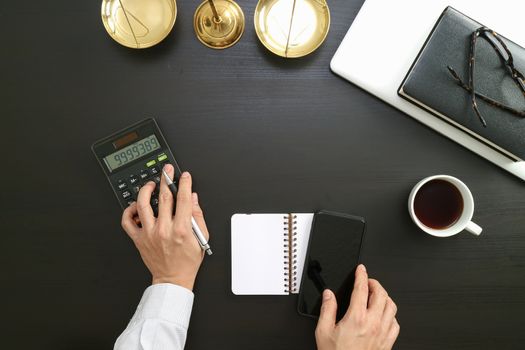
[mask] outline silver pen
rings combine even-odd
[[[210,246],[194,218],[191,218],[192,229],[195,236],[198,242],[201,247],[208,255],[212,255],[212,251]],[[175,200],[176,200],[177,188],[168,174],[163,170],[162,171],[164,176],[167,184]]]

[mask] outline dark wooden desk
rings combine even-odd
[[[100,21],[100,1],[57,0],[36,2],[4,1],[0,6],[0,28],[3,35],[1,101],[2,138],[1,253],[2,349],[109,349],[132,315],[145,287],[149,285],[149,276],[130,240],[120,228],[120,209],[89,148],[93,141],[146,116],[156,116],[182,166],[192,171],[208,221],[215,253],[200,269],[187,349],[314,349],[314,322],[296,314],[296,296],[236,297],[230,292],[230,216],[236,212],[259,212],[312,211],[323,208],[366,216],[368,228],[364,259],[372,276],[380,280],[398,304],[401,334],[396,347],[402,349],[523,349],[525,302],[525,194],[523,182],[329,72],[329,61],[361,6],[362,0],[329,0],[333,20],[327,41],[317,52],[303,59],[286,60],[273,56],[257,41],[252,21],[256,1],[239,1],[247,19],[246,31],[238,44],[224,52],[207,49],[195,39],[191,20],[198,1],[178,1],[178,19],[171,35],[158,47],[141,51],[128,50],[110,40]],[[439,173],[455,175],[469,184],[476,201],[475,221],[485,229],[477,239],[467,233],[448,239],[434,239],[418,231],[407,215],[406,202],[410,188],[422,177]]]

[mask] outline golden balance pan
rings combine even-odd
[[[302,57],[316,50],[322,43],[325,39],[328,33],[330,24],[330,12],[325,0],[259,0],[255,10],[254,24],[258,38],[267,49],[276,54],[283,57],[290,58]]]
[[[177,9],[175,0],[103,0],[101,10],[102,20],[105,28],[110,36],[121,45],[132,48],[147,48],[155,45],[162,41],[170,32],[174,25],[177,13]]]

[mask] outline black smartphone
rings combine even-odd
[[[348,307],[353,286],[356,267],[360,262],[360,256],[365,230],[365,220],[361,217],[346,214],[324,211],[315,214],[312,225],[301,283],[298,301],[298,312],[304,316],[319,317],[322,300],[322,292],[327,288],[333,291],[336,296],[338,306],[337,321],[344,315]]]

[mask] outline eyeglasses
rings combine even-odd
[[[476,42],[478,37],[482,37],[486,39],[494,49],[503,62],[510,75],[525,97],[525,76],[515,68],[512,54],[506,45],[502,40],[497,33],[490,29],[485,27],[481,27],[472,33],[471,38],[471,43],[469,59],[469,69],[468,84],[462,81],[457,72],[452,67],[447,66],[450,73],[457,83],[464,89],[470,93],[472,107],[484,127],[488,125],[479,110],[476,99],[479,98],[493,106],[512,113],[521,117],[525,117],[525,110],[521,111],[497,101],[479,92],[475,91],[474,79],[475,53]]]

